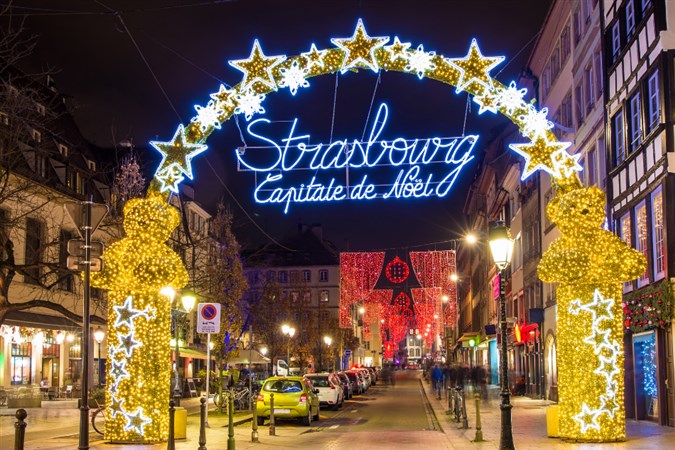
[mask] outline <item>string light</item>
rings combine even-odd
[[[265,99],[265,95],[256,93],[252,90],[249,89],[243,93],[239,93],[235,95],[237,105],[234,111],[237,114],[243,113],[247,121],[251,119],[254,114],[264,114],[266,110],[262,107],[262,103]]]
[[[180,220],[177,210],[166,202],[162,195],[150,193],[147,198],[129,200],[125,206],[124,227],[127,237],[107,247],[102,257],[105,263],[102,271],[91,275],[92,286],[108,290],[108,328],[111,342],[118,345],[109,345],[106,372],[106,414],[105,439],[114,442],[130,442],[147,443],[165,441],[168,436],[168,409],[171,368],[169,342],[171,335],[171,305],[160,291],[166,285],[178,290],[187,284],[188,275],[179,256],[165,244]]]
[[[309,68],[301,68],[297,60],[294,60],[290,68],[281,68],[280,71],[283,77],[279,83],[279,87],[288,87],[293,97],[297,92],[298,88],[302,87],[304,88],[309,87],[309,82],[305,79],[309,72]]]

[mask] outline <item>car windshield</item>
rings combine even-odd
[[[280,393],[287,393],[300,392],[303,390],[302,385],[300,381],[292,380],[271,380],[266,382],[263,388],[264,391]]]
[[[329,380],[328,382],[328,377],[311,377],[312,384],[316,387],[330,387]]]
[[[346,374],[350,380],[356,380],[357,378],[356,374],[352,373],[348,373]]]

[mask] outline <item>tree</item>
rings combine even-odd
[[[4,323],[9,312],[51,310],[75,322],[81,322],[81,316],[74,312],[80,309],[80,284],[74,280],[74,272],[67,269],[65,262],[65,242],[72,237],[72,226],[64,219],[62,204],[65,200],[83,199],[84,191],[93,174],[86,166],[69,172],[73,161],[69,158],[88,152],[87,144],[77,131],[62,131],[75,129],[59,94],[39,79],[49,81],[49,73],[26,74],[17,69],[17,64],[32,52],[35,42],[35,37],[24,38],[23,22],[16,22],[9,12],[12,7],[6,7],[0,11],[0,129],[0,324]],[[93,322],[103,322],[95,313],[105,315],[105,305],[95,296],[92,303]]]

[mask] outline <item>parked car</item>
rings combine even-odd
[[[369,371],[371,378],[372,385],[376,385],[377,384],[378,376],[376,369],[373,367],[367,367],[366,369]]]
[[[352,383],[350,379],[347,374],[343,372],[339,372],[337,375],[340,380],[343,390],[344,398],[347,400],[352,398],[354,394],[354,388]]]
[[[366,368],[354,368],[356,369],[352,369],[361,373],[365,379],[367,385],[366,389],[370,387],[373,384],[369,370]]]
[[[319,390],[319,400],[321,404],[325,404],[332,407],[333,411],[339,409],[344,404],[344,393],[339,379],[336,374],[322,373],[316,374],[308,374],[306,377],[312,382],[313,386]]]
[[[364,392],[364,388],[361,379],[357,373],[353,371],[347,371],[343,373],[349,378],[352,388],[352,395],[359,395]]]
[[[266,380],[257,398],[256,407],[258,425],[263,425],[266,418],[270,417],[270,394],[274,393],[274,412],[275,418],[299,418],[305,426],[311,425],[312,420],[319,420],[320,406],[318,394],[319,392],[306,377],[293,376],[285,377],[274,376]]]
[[[359,382],[360,388],[360,392],[358,393],[362,394],[366,392],[368,388],[368,384],[363,373],[359,370],[354,369],[349,372],[353,372],[357,377]]]

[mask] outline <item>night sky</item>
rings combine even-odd
[[[24,18],[29,33],[40,35],[34,54],[23,63],[25,71],[56,69],[56,87],[69,98],[70,109],[86,138],[107,149],[131,139],[152,171],[154,151],[146,148],[148,140],[170,140],[179,122],[185,124],[195,115],[194,104],[205,105],[221,82],[235,86],[243,76],[226,61],[247,58],[257,37],[266,55],[295,55],[307,51],[314,42],[319,49],[332,47],[331,37],[351,37],[358,19],[362,18],[370,36],[398,36],[404,42],[451,57],[464,57],[474,36],[485,56],[505,55],[507,59],[490,73],[506,85],[523,70],[550,3],[542,0],[404,1],[367,0],[313,1],[240,1],[160,0],[153,1],[89,0],[48,1],[13,1],[13,20]],[[253,200],[254,178],[250,172],[237,172],[234,149],[251,142],[243,115],[239,119],[244,141],[233,119],[227,122],[208,139],[209,150],[194,159],[195,197],[209,209],[221,198],[233,206],[239,239],[249,246],[266,240],[226,192],[221,180],[258,225],[277,240],[301,223],[322,223],[325,236],[341,250],[365,250],[412,246],[458,238],[462,232],[466,189],[474,175],[482,145],[488,144],[490,131],[506,120],[488,113],[478,116],[478,107],[472,101],[467,115],[467,94],[455,94],[454,88],[407,74],[381,72],[374,101],[372,96],[379,77],[371,71],[362,70],[339,75],[337,92],[335,75],[311,78],[309,87],[293,97],[285,88],[265,99],[266,118],[275,123],[281,140],[295,117],[302,132],[312,134],[312,142],[328,142],[333,128],[333,139],[362,137],[372,99],[371,120],[381,102],[390,106],[385,139],[481,134],[474,160],[461,172],[460,182],[448,197],[422,200],[373,200],[369,202],[315,203],[292,205],[286,215],[281,205],[256,205]]]

